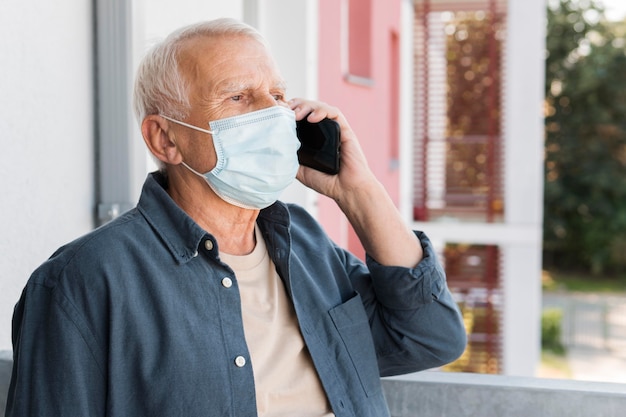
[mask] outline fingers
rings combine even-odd
[[[300,120],[306,117],[309,122],[315,123],[320,121],[325,118],[336,119],[341,115],[337,108],[322,102],[297,98],[293,99],[289,100],[288,105],[296,113],[296,120]]]

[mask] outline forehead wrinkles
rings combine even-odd
[[[253,38],[240,35],[217,35],[215,36],[201,36],[185,40],[181,43],[178,55],[179,70],[191,87],[190,95],[205,101],[229,94],[267,88],[271,90],[286,91],[286,84],[277,68],[276,64],[266,45]]]

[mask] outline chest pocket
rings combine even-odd
[[[345,369],[350,374],[356,374],[367,396],[375,395],[381,392],[380,376],[370,326],[359,294],[355,293],[353,297],[346,302],[330,310],[329,314],[339,335],[345,350],[338,353],[339,367],[352,366],[351,370]]]

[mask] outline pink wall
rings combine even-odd
[[[342,31],[347,31],[346,22],[342,21],[341,12],[341,4],[349,0],[320,0],[319,79],[319,99],[339,108],[343,112],[359,139],[372,169],[377,177],[384,185],[397,205],[399,201],[399,171],[396,163],[393,169],[393,159],[397,160],[398,104],[398,62],[393,62],[399,48],[392,46],[399,43],[401,0],[371,0],[371,39],[358,40],[360,44],[365,45],[369,42],[371,47],[371,85],[366,86],[347,81],[342,66],[342,60],[347,60],[341,41]],[[346,246],[358,256],[363,257],[363,250],[358,240],[342,214],[333,202],[326,198],[321,198],[319,205],[319,219],[330,234],[341,246]]]

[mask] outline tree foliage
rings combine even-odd
[[[620,25],[604,21],[601,7],[593,1],[558,0],[548,6],[548,18],[545,97],[546,117],[544,227],[544,260],[547,267],[586,270],[596,274],[626,272],[626,51],[624,45],[624,23]]]

